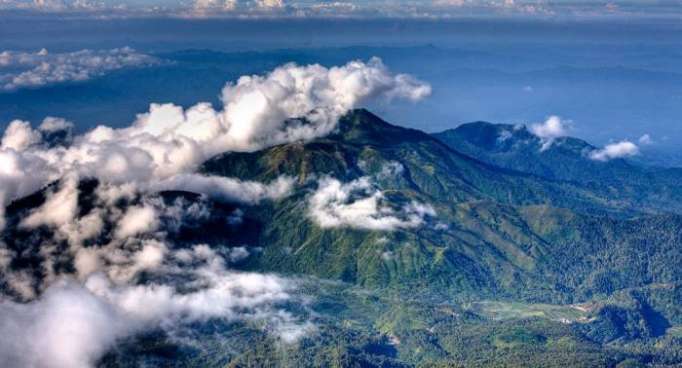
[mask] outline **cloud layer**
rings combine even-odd
[[[640,2],[617,0],[606,2],[527,0],[398,0],[392,1],[358,0],[325,1],[311,0],[199,0],[187,1],[143,2],[128,0],[114,0],[105,2],[93,0],[0,0],[0,9],[17,9],[47,13],[76,13],[84,15],[135,17],[145,16],[222,17],[302,17],[365,18],[388,17],[443,19],[459,17],[483,16],[552,17],[562,16],[575,17],[630,17],[637,16],[680,17],[679,5],[674,1]]]
[[[0,52],[0,90],[10,91],[22,88],[34,88],[52,84],[83,81],[100,76],[112,71],[125,68],[151,66],[161,62],[157,59],[148,55],[139,53],[128,47],[108,50],[85,50],[63,53],[51,53],[44,49],[34,53],[6,51]]]
[[[212,320],[254,322],[284,342],[293,342],[313,329],[310,323],[286,311],[281,304],[285,302],[304,303],[293,293],[296,282],[275,275],[239,272],[228,268],[229,264],[248,258],[251,254],[247,248],[174,242],[180,225],[199,226],[213,215],[206,200],[187,200],[179,198],[169,203],[154,195],[136,193],[135,189],[108,184],[99,184],[85,214],[79,205],[80,191],[77,180],[66,177],[48,193],[43,204],[25,214],[18,227],[27,232],[48,228],[50,236],[21,245],[22,249],[0,247],[0,270],[4,290],[13,292],[0,298],[0,359],[16,367],[89,367],[119,340],[150,329],[160,329],[170,332],[184,329],[187,324]],[[39,269],[18,269],[11,266],[11,259],[21,258],[23,253],[40,260]],[[239,222],[231,217],[241,217],[241,211],[223,219],[226,227],[238,228]],[[65,262],[72,264],[72,268],[58,267]]]
[[[639,154],[639,147],[630,141],[625,140],[619,142],[607,145],[601,149],[592,151],[589,155],[590,159],[598,161],[608,161],[612,159],[622,158],[627,157],[633,156]]]
[[[11,122],[2,139],[0,151],[0,198],[3,204],[33,192],[50,182],[65,176],[94,177],[107,182],[120,183],[132,182],[142,187],[170,189],[191,189],[214,193],[233,199],[242,191],[247,197],[244,201],[253,202],[255,197],[266,197],[274,192],[248,184],[246,190],[235,190],[238,181],[188,175],[207,159],[226,151],[248,151],[288,142],[307,140],[326,135],[335,129],[340,116],[365,101],[374,98],[418,100],[430,94],[430,87],[408,75],[390,73],[379,59],[373,58],[368,62],[354,61],[339,67],[326,68],[319,65],[300,66],[293,64],[284,65],[263,76],[245,76],[225,86],[222,92],[223,110],[217,110],[207,103],[199,103],[187,109],[171,104],[152,104],[148,112],[139,115],[130,127],[121,129],[100,126],[61,145],[48,145],[41,139],[49,124],[52,134],[60,125],[46,121],[38,130],[32,129],[29,123],[21,121]]]
[[[141,250],[136,261],[146,267],[141,269],[173,274],[177,277],[192,277],[191,283],[176,285],[161,284],[133,285],[115,285],[102,274],[92,274],[82,284],[65,278],[50,286],[40,298],[27,304],[5,301],[0,303],[0,357],[7,366],[59,368],[89,367],[118,340],[148,329],[179,329],[187,323],[218,319],[229,322],[256,320],[263,321],[286,342],[290,342],[312,328],[309,324],[302,323],[286,312],[278,308],[277,304],[291,299],[289,292],[294,285],[288,280],[272,275],[233,272],[226,269],[222,258],[206,246],[196,246],[181,256],[179,252]],[[179,292],[179,288],[194,289],[189,292]]]
[[[223,110],[217,110],[205,102],[186,109],[172,104],[154,104],[128,127],[120,129],[100,126],[82,135],[73,136],[71,124],[61,119],[47,117],[37,129],[19,119],[10,123],[0,142],[0,215],[8,203],[46,186],[44,203],[14,217],[11,231],[44,234],[18,247],[0,243],[0,273],[5,293],[0,300],[0,360],[16,367],[89,367],[119,340],[150,328],[171,331],[190,323],[216,319],[227,321],[256,321],[283,341],[292,342],[311,330],[311,325],[282,307],[283,302],[303,303],[291,294],[296,282],[274,275],[238,272],[227,267],[232,262],[240,262],[252,254],[246,246],[175,243],[180,227],[212,219],[208,197],[248,205],[288,195],[294,184],[293,178],[281,177],[268,184],[195,173],[197,168],[207,159],[224,152],[257,150],[277,144],[316,138],[334,131],[341,114],[372,98],[419,100],[430,93],[429,86],[407,75],[390,73],[378,58],[367,62],[355,61],[339,67],[284,65],[263,76],[245,76],[225,86],[222,93]],[[329,181],[340,190],[367,190],[374,207],[359,211],[377,228],[416,227],[432,209],[413,203],[396,212],[380,203],[382,194],[355,182],[348,187]],[[336,197],[327,200],[318,196],[321,206],[331,206],[342,222],[363,206]],[[198,199],[176,198],[171,204],[156,192],[166,190],[182,190],[205,194]],[[243,212],[219,213],[224,225],[237,232]],[[88,178],[98,179],[94,192],[85,194],[81,183]],[[14,260],[31,257],[31,265],[18,269]],[[30,63],[34,61],[16,61],[13,54],[7,63]],[[87,194],[87,205],[80,201]]]

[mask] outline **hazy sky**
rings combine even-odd
[[[675,153],[682,139],[682,22],[668,18],[635,17],[595,18],[500,17],[437,19],[372,18],[368,19],[186,19],[170,17],[101,19],[90,13],[64,21],[65,11],[13,14],[0,21],[0,52],[37,54],[44,48],[53,64],[57,59],[64,65],[78,61],[82,68],[70,74],[31,79],[31,75],[0,92],[0,128],[16,117],[37,123],[46,116],[60,116],[74,121],[81,130],[103,123],[120,126],[128,124],[152,102],[173,102],[187,107],[201,100],[219,104],[218,96],[224,84],[246,74],[263,74],[284,63],[340,65],[351,60],[380,56],[391,70],[417,76],[433,85],[433,95],[419,104],[374,104],[370,107],[391,122],[433,132],[477,120],[505,123],[536,123],[554,114],[572,122],[571,134],[599,145],[623,139],[636,140],[647,133],[653,142],[650,147]],[[3,63],[0,53],[0,83],[18,71]],[[92,57],[113,54],[106,62],[91,68]],[[124,47],[134,48],[131,55],[111,50]],[[14,66],[24,71],[37,69],[37,65]],[[565,7],[587,2],[560,2]],[[145,64],[146,56],[155,58],[156,62]],[[72,54],[87,48],[91,54]],[[664,6],[673,2],[647,2]],[[303,2],[285,2],[289,7]],[[456,7],[472,5],[466,1]],[[618,3],[635,7],[636,3]]]
[[[172,16],[193,17],[237,16],[242,17],[353,17],[373,18],[381,17],[440,18],[468,16],[518,16],[541,17],[629,17],[636,16],[679,18],[681,0],[620,0],[604,1],[582,0],[0,0],[0,9],[53,13],[82,13],[100,17],[122,16],[131,17],[168,15]]]

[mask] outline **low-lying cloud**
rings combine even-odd
[[[85,81],[119,69],[134,67],[141,67],[155,65],[161,62],[157,58],[137,52],[129,47],[106,50],[85,50],[61,53],[51,53],[44,49],[34,53],[7,51],[0,52],[0,90],[8,91],[23,88],[35,88],[51,84]]]
[[[556,139],[568,135],[568,123],[564,121],[558,116],[551,116],[543,123],[532,124],[529,129],[531,133],[537,136],[541,141],[541,152],[549,149]]]
[[[285,176],[281,176],[272,182],[267,184],[251,181],[244,181],[232,178],[223,177],[198,174],[180,174],[167,179],[154,183],[150,189],[154,191],[171,190],[181,190],[200,194],[204,194],[210,197],[230,202],[239,202],[249,204],[256,204],[263,200],[269,199],[276,200],[286,197],[291,191],[294,185],[294,178]]]
[[[235,197],[234,183],[218,179],[175,176],[194,172],[201,163],[218,154],[230,151],[252,151],[282,143],[313,139],[328,134],[336,128],[339,117],[368,99],[382,98],[387,99],[401,98],[416,101],[430,94],[430,86],[408,75],[391,73],[378,58],[373,58],[369,62],[353,61],[343,66],[327,68],[319,65],[300,66],[293,64],[286,64],[263,76],[243,76],[235,83],[227,83],[222,92],[223,110],[216,110],[208,103],[199,103],[187,109],[171,104],[152,104],[149,111],[138,116],[131,126],[122,129],[100,126],[82,135],[73,137],[71,144],[49,145],[40,138],[45,134],[31,128],[29,123],[21,121],[11,122],[2,139],[0,150],[0,200],[7,202],[34,192],[48,183],[68,175],[97,178],[104,181],[118,184],[131,182],[146,187],[162,186],[166,189],[173,189],[169,184],[176,183],[181,187],[203,188],[212,192],[233,193],[227,197]],[[245,201],[253,202],[253,185],[247,184],[251,188],[243,192],[251,195]]]
[[[325,177],[319,180],[317,189],[309,199],[309,216],[317,225],[323,228],[338,228],[345,227],[369,230],[392,231],[402,228],[414,228],[423,224],[427,216],[435,216],[435,210],[429,205],[413,201],[399,208],[393,208],[386,203],[384,193],[375,187],[371,181],[370,177],[363,177],[344,184],[335,178]]]
[[[257,322],[254,328],[264,328],[282,341],[291,343],[314,329],[311,323],[287,311],[281,304],[286,302],[305,303],[293,294],[297,282],[276,275],[241,272],[229,269],[228,264],[250,257],[248,248],[175,243],[173,234],[179,224],[199,224],[211,216],[206,201],[177,198],[173,203],[164,202],[160,197],[137,193],[127,188],[109,184],[99,184],[86,214],[78,204],[80,193],[76,180],[66,178],[48,192],[42,205],[26,213],[20,223],[22,231],[33,231],[40,227],[51,229],[51,236],[23,246],[21,253],[29,252],[40,257],[41,280],[34,273],[12,267],[10,260],[20,256],[14,250],[1,246],[0,273],[6,288],[13,292],[15,302],[6,295],[0,300],[0,359],[14,367],[90,367],[119,340],[153,328],[171,332],[184,329],[187,324],[211,320]],[[66,260],[73,264],[73,268],[56,267]],[[235,226],[236,222],[226,217],[225,226]],[[94,244],[85,241],[99,238]],[[67,248],[57,246],[66,242]]]
[[[615,143],[609,144],[601,149],[596,150],[592,151],[589,155],[590,159],[598,161],[608,161],[614,159],[627,157],[634,156],[639,154],[639,147],[630,141],[625,140]]]
[[[118,341],[146,329],[172,330],[188,323],[217,319],[228,321],[256,321],[287,343],[296,340],[313,328],[279,304],[292,301],[302,303],[294,297],[295,281],[274,275],[238,272],[227,267],[230,262],[241,262],[252,254],[246,247],[176,244],[171,235],[186,223],[199,224],[211,217],[207,197],[249,205],[265,200],[277,200],[289,194],[294,184],[293,178],[282,176],[267,184],[195,173],[201,164],[217,154],[233,151],[251,151],[283,143],[313,139],[333,132],[341,115],[367,100],[375,98],[418,100],[430,94],[430,86],[407,75],[390,73],[378,58],[368,62],[354,61],[339,67],[284,65],[263,76],[245,76],[225,86],[222,93],[223,110],[217,110],[205,102],[186,109],[172,104],[154,104],[128,127],[118,130],[104,125],[74,137],[71,123],[55,118],[46,118],[37,129],[19,119],[10,123],[0,142],[0,231],[5,227],[6,204],[46,187],[44,202],[12,219],[17,227],[5,231],[35,232],[46,238],[30,240],[19,249],[0,242],[0,272],[5,293],[0,301],[0,360],[15,367],[90,367]],[[383,194],[362,181],[343,185],[330,179],[319,186],[325,194],[315,196],[320,214],[330,209],[328,221],[347,226],[355,213],[362,215],[372,229],[388,229],[418,226],[434,209],[414,201],[397,210],[383,204]],[[155,192],[166,190],[182,190],[205,194],[198,199],[176,198],[172,203]],[[223,214],[224,226],[240,226],[243,211]],[[86,206],[81,205],[83,179],[97,178],[95,189],[89,189]],[[353,195],[358,190],[370,198],[358,201],[333,192],[335,188]],[[17,268],[13,261],[29,254],[32,258],[29,268]],[[33,63],[30,55],[27,61],[16,61],[4,54],[8,62]]]
[[[145,269],[171,274],[192,276],[192,281],[186,284],[174,285],[152,283],[145,285],[114,285],[105,275],[97,273],[90,276],[82,283],[69,279],[63,279],[51,285],[39,299],[26,304],[7,301],[0,302],[0,357],[5,364],[14,367],[40,367],[55,368],[92,367],[101,356],[119,340],[144,330],[161,328],[166,330],[179,329],[188,323],[219,319],[226,321],[264,321],[275,335],[289,343],[312,329],[310,324],[296,320],[293,316],[277,307],[278,303],[292,299],[290,292],[294,285],[291,281],[274,275],[234,272],[226,269],[222,258],[207,248],[195,247],[179,262],[172,252],[165,262],[159,257]],[[190,288],[194,291],[180,292],[181,288]]]

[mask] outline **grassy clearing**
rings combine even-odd
[[[527,319],[530,318],[542,318],[554,321],[566,323],[582,322],[588,320],[588,312],[578,307],[570,305],[530,304],[515,302],[489,301],[473,302],[464,307],[468,310],[479,315],[495,320]]]

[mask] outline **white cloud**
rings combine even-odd
[[[215,11],[215,10],[232,11],[236,9],[238,4],[237,0],[194,0],[194,6],[195,10],[199,12],[205,12],[210,10]]]
[[[171,184],[176,183],[181,188],[193,187],[213,192],[228,198],[241,190],[237,181],[196,176],[182,176],[192,172],[204,161],[218,154],[229,151],[248,151],[299,140],[308,140],[325,135],[334,130],[340,116],[368,99],[377,98],[418,100],[430,94],[430,86],[404,74],[392,75],[379,59],[373,58],[368,62],[354,61],[339,67],[326,68],[319,65],[302,66],[287,64],[264,76],[243,76],[235,83],[228,83],[223,90],[222,99],[225,109],[217,111],[209,103],[200,103],[186,110],[173,104],[152,104],[148,113],[140,114],[130,127],[119,129],[100,126],[85,134],[73,138],[73,143],[67,146],[46,147],[36,143],[37,133],[22,123],[15,124],[13,128],[5,133],[7,144],[0,149],[0,198],[7,202],[32,192],[43,186],[68,174],[98,178],[103,181],[119,184],[134,183],[146,188],[161,186],[165,189],[174,189]],[[252,201],[256,197],[275,197],[286,190],[286,180],[279,180],[276,188],[261,188],[245,182],[244,191]],[[289,120],[303,117],[305,121]]]
[[[329,15],[336,16],[346,14],[351,14],[355,12],[361,8],[352,2],[344,1],[334,1],[332,2],[328,2],[318,3],[312,4],[309,10],[310,15],[318,16],[322,15],[331,16]]]
[[[649,134],[643,134],[638,140],[638,141],[640,144],[641,145],[650,145],[654,143],[653,140]]]
[[[40,125],[38,129],[41,131],[51,133],[61,131],[68,131],[74,129],[74,124],[62,118],[54,117],[46,117]]]
[[[229,258],[231,262],[238,262],[247,258],[250,254],[246,247],[242,246],[240,247],[235,247],[230,249]]]
[[[68,284],[61,286],[56,286],[46,292],[40,300],[27,304],[19,304],[6,301],[0,302],[0,357],[7,366],[22,368],[27,367],[64,368],[69,367],[80,368],[93,367],[96,359],[100,356],[120,337],[133,328],[123,316],[109,304],[82,287]]]
[[[103,11],[111,8],[106,6],[103,2],[99,1],[83,0],[5,0],[0,2],[0,9],[5,8],[14,8],[35,10],[45,12],[64,12],[71,11],[84,12]]]
[[[285,8],[285,2],[282,0],[194,0],[192,6],[192,16],[205,17],[221,15],[221,13],[232,14],[239,14],[243,15],[256,12],[261,12],[269,13],[281,10]]]
[[[1,141],[1,148],[5,150],[12,149],[16,151],[22,151],[32,145],[40,142],[42,138],[40,133],[32,129],[29,122],[18,120],[13,120],[7,127]]]
[[[566,136],[568,132],[568,123],[564,121],[558,116],[551,116],[543,123],[532,124],[529,129],[531,133],[532,133],[541,139],[542,146],[541,147],[541,152],[549,148],[550,148],[556,138]]]
[[[51,168],[43,159],[29,152],[18,152],[11,148],[9,149],[0,149],[0,200],[2,200],[0,207],[4,207],[9,201],[29,194],[39,189],[50,181],[57,178],[50,175]]]
[[[113,194],[105,188],[97,190],[98,196],[90,213],[78,218],[76,181],[65,179],[48,197],[43,205],[27,215],[23,222],[27,226],[49,225],[56,228],[55,239],[42,239],[38,252],[44,257],[42,268],[46,276],[41,289],[35,290],[36,280],[34,275],[6,267],[14,255],[3,247],[0,273],[10,287],[23,298],[33,301],[21,304],[0,297],[0,360],[16,367],[89,367],[118,340],[150,328],[181,329],[188,323],[205,321],[211,319],[254,321],[285,342],[291,342],[314,330],[314,326],[283,310],[279,302],[299,301],[290,294],[295,285],[292,281],[273,275],[235,272],[226,268],[226,259],[235,263],[250,255],[246,247],[233,247],[223,254],[205,244],[179,249],[164,240],[168,226],[162,227],[162,217],[204,218],[204,210],[196,207],[197,203],[179,203],[179,198],[170,206],[143,196],[142,204],[120,209],[109,202],[127,196],[124,191]],[[109,243],[85,246],[80,242],[93,227],[96,233],[103,231],[103,220],[117,225],[111,232],[116,234]],[[75,274],[66,269],[55,269],[52,260],[58,256],[62,259],[74,259]],[[139,283],[138,275],[144,271],[160,275],[159,281]],[[69,249],[58,249],[53,245],[64,237],[69,239]],[[135,236],[157,229],[152,239],[141,240]]]
[[[247,76],[225,86],[222,95],[224,110],[215,110],[210,104],[200,103],[186,110],[173,104],[151,105],[148,113],[140,114],[130,126],[119,130],[103,125],[56,146],[42,140],[54,132],[71,130],[70,122],[49,117],[35,130],[23,122],[16,122],[5,132],[0,150],[0,212],[4,212],[5,205],[52,182],[58,182],[47,194],[46,201],[20,222],[25,229],[48,225],[55,236],[36,245],[42,258],[40,277],[24,270],[12,270],[5,266],[14,253],[6,249],[2,252],[1,273],[14,293],[31,302],[22,304],[3,299],[0,306],[0,359],[15,366],[90,367],[115,341],[147,327],[173,328],[184,323],[214,318],[263,321],[284,341],[291,341],[311,330],[310,324],[302,323],[276,304],[290,299],[291,281],[275,276],[231,271],[225,268],[225,257],[234,262],[248,255],[246,249],[234,248],[224,255],[205,245],[176,250],[167,234],[187,217],[200,218],[206,215],[200,203],[176,203],[169,206],[149,192],[170,189],[185,189],[227,200],[251,204],[288,195],[293,185],[293,178],[281,177],[267,184],[194,174],[199,164],[222,152],[257,150],[277,144],[316,138],[334,131],[340,116],[370,98],[403,98],[415,101],[429,95],[431,87],[406,75],[392,75],[378,58],[365,63],[357,61],[333,68],[287,64],[264,76]],[[382,193],[366,187],[376,213],[360,204],[329,202],[345,222],[351,210],[368,216],[374,228],[417,227],[433,209],[415,202],[395,210],[381,204]],[[99,178],[92,209],[83,216],[78,206],[80,178]],[[175,280],[181,284],[152,283],[138,278],[141,271],[163,275],[162,280]],[[59,267],[57,261],[73,261],[74,269]],[[16,55],[1,54],[0,61],[11,63]],[[85,239],[95,239],[99,244],[83,246]],[[190,286],[176,280],[192,280]],[[68,248],[56,246],[65,240]],[[40,57],[50,55],[39,51]]]
[[[592,151],[589,156],[592,160],[601,161],[607,161],[613,159],[627,157],[636,155],[640,152],[638,146],[631,142],[626,140],[620,142],[606,145],[604,148],[597,150]]]
[[[275,70],[267,76],[249,76],[241,77],[236,84],[229,83],[223,90],[223,99],[226,119],[231,122],[230,133],[236,145],[246,148],[250,145],[266,142],[278,143],[309,139],[329,133],[336,125],[337,119],[347,111],[369,98],[381,97],[390,99],[401,98],[417,101],[431,94],[431,87],[405,74],[391,75],[379,58],[372,58],[368,63],[353,61],[341,67],[326,68],[319,65],[301,67],[294,64],[288,64]],[[285,126],[285,119],[294,117],[304,117],[314,124],[291,124]]]
[[[435,216],[435,211],[431,206],[416,202],[412,202],[399,209],[395,209],[386,204],[383,192],[373,187],[369,177],[363,177],[347,183],[343,183],[334,178],[326,177],[319,180],[317,189],[309,199],[309,215],[316,224],[323,228],[332,228],[347,227],[370,230],[392,231],[401,228],[411,228],[421,226],[427,216]]]
[[[0,89],[11,90],[22,88],[34,88],[50,84],[83,81],[123,68],[148,66],[158,64],[159,60],[151,56],[139,53],[129,47],[107,50],[85,50],[63,53],[50,53],[44,49],[34,53],[3,51],[0,55]],[[3,72],[2,67],[11,68],[9,72]]]
[[[286,197],[293,190],[294,180],[292,177],[281,176],[272,182],[266,185],[258,182],[248,181],[242,181],[237,179],[215,176],[210,176],[198,174],[181,174],[153,184],[152,188],[154,191],[169,190],[180,190],[203,194],[220,200],[233,201],[250,204],[256,204],[261,201],[267,199],[280,199]]]
[[[461,7],[467,4],[468,0],[433,0],[433,5],[437,6],[452,7]]]
[[[141,270],[152,269],[158,268],[162,263],[167,252],[167,248],[165,244],[157,241],[150,241],[145,243],[141,250],[134,255],[134,262],[136,267]]]
[[[151,206],[145,205],[143,206],[134,206],[129,208],[117,224],[117,229],[115,234],[117,238],[123,239],[140,234],[146,233],[154,230],[159,226],[156,211]]]
[[[390,161],[385,163],[382,167],[381,171],[376,175],[380,178],[391,178],[402,175],[405,169],[403,165],[399,162],[395,161]]]
[[[33,212],[26,218],[21,221],[21,226],[30,228],[34,228],[41,225],[55,226],[58,227],[66,224],[72,221],[76,215],[78,207],[78,192],[76,188],[77,184],[76,180],[71,177],[63,181],[62,186],[58,191],[48,194],[48,198],[42,206]]]
[[[190,285],[173,286],[162,284],[136,285],[115,285],[102,274],[94,274],[81,283],[69,279],[56,282],[37,300],[24,304],[0,300],[0,357],[5,364],[14,367],[41,367],[52,368],[93,367],[97,359],[121,339],[149,328],[180,329],[187,323],[205,321],[211,319],[257,321],[264,321],[272,332],[286,342],[292,342],[314,329],[310,323],[303,323],[276,305],[292,299],[290,292],[294,286],[292,282],[274,275],[235,272],[224,269],[222,258],[215,256],[202,262],[199,267],[186,270],[175,267],[168,271],[192,274],[195,281]],[[151,267],[159,267],[164,253],[152,248],[146,248],[139,255],[138,262]],[[194,291],[180,293],[177,289],[188,286]]]
[[[255,5],[260,8],[271,9],[283,8],[284,6],[284,1],[282,0],[254,0]]]

